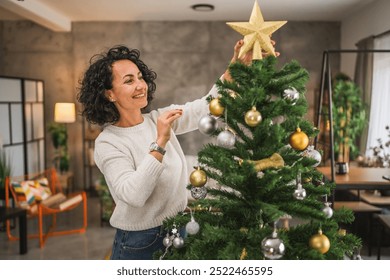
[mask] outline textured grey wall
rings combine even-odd
[[[182,103],[203,96],[226,68],[231,57],[234,44],[242,36],[228,27],[224,22],[93,22],[73,24],[71,33],[55,33],[28,21],[2,21],[0,25],[0,75],[15,76],[45,80],[46,106],[45,118],[50,123],[54,118],[54,103],[59,102],[75,102],[78,82],[87,66],[91,56],[117,44],[122,44],[141,50],[141,57],[148,66],[157,72],[157,89],[152,108],[164,106],[174,103]],[[313,119],[314,113],[315,95],[318,91],[323,51],[327,49],[336,49],[340,47],[340,24],[336,22],[290,22],[274,34],[273,38],[277,43],[276,49],[282,53],[279,61],[281,65],[293,59],[297,60],[310,72],[310,80],[307,86],[307,96],[310,106],[308,118]],[[72,170],[83,170],[82,147],[82,120],[79,116],[77,123],[68,125],[69,133],[69,145],[72,158]],[[185,153],[194,155],[209,139],[196,131],[179,137]],[[53,148],[49,138],[47,144],[47,162],[49,166],[53,155]],[[76,185],[83,186],[83,172],[75,172]],[[331,63],[336,72],[339,68],[338,59]]]

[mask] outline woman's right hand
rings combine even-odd
[[[157,120],[157,139],[156,141],[158,145],[164,148],[169,140],[171,131],[171,126],[175,120],[176,120],[182,116],[183,110],[181,109],[174,109],[165,112],[160,115]]]
[[[240,57],[239,56],[239,55],[241,48],[244,44],[244,40],[242,39],[238,41],[237,41],[234,47],[234,51],[233,56],[230,62],[230,64],[234,63],[239,61],[240,62],[246,65],[250,65],[252,61],[253,51],[254,50],[250,50],[244,54]],[[225,80],[230,81],[232,80],[231,76],[228,69],[227,69],[224,74],[223,76]],[[275,41],[271,39],[271,43],[274,47]],[[279,52],[275,52],[276,57],[277,56],[281,55],[280,54]],[[270,54],[264,53],[263,52],[263,56],[266,56]]]

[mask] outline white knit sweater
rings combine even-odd
[[[144,120],[141,124],[131,127],[124,128],[111,125],[107,125],[95,141],[95,161],[101,172],[103,173],[116,206],[109,222],[113,227],[129,231],[139,231],[162,225],[164,218],[175,216],[179,212],[185,209],[187,202],[186,187],[189,181],[185,157],[180,145],[176,136],[197,129],[197,124],[200,118],[209,112],[206,99],[208,95],[218,96],[215,85],[207,95],[202,98],[181,106],[173,105],[143,115]],[[183,114],[173,125],[170,139],[166,146],[166,152],[161,163],[149,153],[149,145],[157,139],[157,129],[156,125],[158,116],[163,112],[175,108],[183,108]]]

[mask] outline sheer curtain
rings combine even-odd
[[[386,125],[390,125],[390,53],[374,53],[372,90],[371,105],[368,132],[367,147],[366,156],[372,156],[372,152],[370,148],[378,145],[377,139],[381,138],[383,141],[387,141],[388,136],[385,129]],[[377,38],[374,41],[374,49],[390,49],[390,33]]]
[[[354,80],[357,85],[362,89],[362,96],[363,101],[366,106],[366,114],[368,118],[370,112],[371,96],[372,88],[373,66],[373,52],[358,52],[356,59],[356,63]],[[365,126],[362,132],[360,139],[357,139],[357,145],[359,146],[360,154],[365,154],[367,148],[368,126]],[[374,36],[371,36],[361,40],[356,44],[357,48],[361,51],[374,49]]]

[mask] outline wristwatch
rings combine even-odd
[[[150,152],[155,151],[159,152],[160,154],[165,155],[166,151],[165,149],[161,147],[155,142],[153,142],[150,146],[149,150]]]

